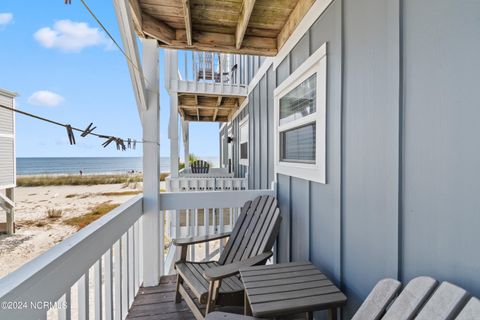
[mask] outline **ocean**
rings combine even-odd
[[[45,158],[40,157],[32,158],[18,158],[17,160],[17,175],[32,175],[55,174],[77,174],[81,171],[85,174],[116,173],[126,173],[132,170],[136,172],[142,172],[142,157],[61,157],[55,158],[51,157]],[[170,157],[160,157],[160,168],[161,172],[170,172]],[[202,159],[211,162],[215,168],[219,162],[217,157],[199,157]]]

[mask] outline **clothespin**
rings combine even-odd
[[[136,143],[137,143],[135,139],[133,141],[133,145],[132,146],[135,151],[136,148]]]
[[[119,138],[116,138],[117,151],[118,150],[120,150],[125,151],[126,149],[123,139]]]
[[[71,4],[71,0],[65,0],[64,3],[67,4]]]
[[[88,127],[85,129],[81,135],[81,137],[85,137],[96,129],[96,127],[91,128],[93,125],[93,123],[90,123]]]
[[[67,125],[65,126],[66,128],[68,137],[70,144],[71,145],[75,145],[76,143],[75,138],[72,127],[70,126],[72,125]]]
[[[102,145],[104,148],[108,146],[111,142],[115,140],[115,137],[108,137],[108,140],[103,143]]]
[[[130,150],[131,147],[131,145],[132,139],[130,138],[128,138],[127,142],[127,146]]]

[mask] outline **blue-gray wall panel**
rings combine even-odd
[[[282,218],[281,226],[277,243],[277,260],[280,262],[286,262],[290,261],[290,251],[291,245],[290,241],[291,237],[291,227],[290,210],[291,204],[290,197],[291,199],[290,182],[291,178],[288,176],[278,174],[277,179],[278,183],[277,196],[278,200],[278,204]]]
[[[310,252],[309,248],[310,244],[309,241],[310,205],[309,197],[310,195],[310,182],[299,178],[291,177],[291,189],[290,193],[291,197],[291,241],[291,261],[308,261]]]
[[[287,55],[284,59],[278,66],[276,69],[276,85],[279,86],[290,74],[290,55]]]
[[[261,142],[260,135],[260,109],[261,105],[260,104],[261,94],[259,86],[257,85],[254,90],[254,98],[253,121],[253,129],[254,139],[250,140],[254,143],[254,153],[252,154],[253,162],[253,176],[254,184],[253,188],[258,189],[260,188],[260,178],[261,174],[260,167],[261,163],[260,152],[260,146]]]
[[[275,81],[275,73],[271,65],[267,73],[267,94],[268,114],[268,118],[266,124],[268,128],[268,150],[267,157],[268,155],[267,165],[268,171],[267,175],[269,187],[274,180],[274,102],[273,91],[275,88],[276,79]]]
[[[292,50],[290,53],[290,73],[293,73],[309,56],[311,54],[309,50],[310,45],[309,32],[308,32],[303,35],[303,36]]]
[[[390,7],[394,1],[374,0],[344,0],[344,84],[343,88],[344,138],[343,197],[343,245],[342,249],[343,261],[343,282],[350,301],[346,314],[349,315],[380,279],[387,277],[397,277],[398,267],[398,175],[399,113],[398,96],[393,103],[389,94],[392,80],[389,71],[390,53],[400,49],[390,47],[389,30],[394,22],[388,19]]]
[[[461,286],[480,297],[480,257],[478,245],[480,241],[480,169],[480,125],[480,94],[479,87],[480,61],[477,56],[480,51],[480,1],[466,1],[428,0],[422,1],[406,0],[404,5],[405,103],[404,178],[403,273],[406,280],[421,274],[428,274],[440,280],[448,280]]]
[[[268,120],[269,122],[268,113],[268,107],[267,98],[268,94],[267,87],[267,75],[264,75],[259,84],[260,99],[259,112],[260,112],[259,119],[260,119],[259,126],[260,124],[259,133],[259,139],[257,139],[260,145],[260,150],[259,154],[260,158],[260,181],[259,188],[264,189],[269,188],[268,177],[268,154],[267,156],[268,148]]]

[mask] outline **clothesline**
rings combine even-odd
[[[103,147],[106,147],[112,143],[115,143],[117,150],[121,150],[124,151],[128,148],[135,149],[137,143],[154,143],[159,145],[159,142],[153,141],[144,140],[140,140],[129,138],[125,139],[110,135],[100,134],[93,132],[96,129],[91,122],[85,129],[76,128],[70,125],[71,124],[66,124],[33,114],[28,112],[2,105],[0,105],[0,109],[1,108],[24,115],[39,120],[52,124],[63,127],[67,130],[67,134],[69,141],[70,145],[75,145],[76,143],[74,131],[81,132],[81,137],[85,137],[89,135],[98,137],[105,140],[102,144]]]

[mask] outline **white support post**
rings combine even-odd
[[[178,120],[178,103],[177,92],[170,91],[170,106],[169,131],[168,135],[170,140],[170,171],[171,177],[175,178],[178,177],[179,155]],[[178,80],[178,55],[176,50],[165,49],[165,79],[172,80]]]
[[[143,274],[144,286],[154,286],[158,285],[160,277],[163,273],[163,249],[164,245],[163,224],[163,212],[160,212],[159,193],[160,185],[160,155],[159,151],[160,133],[159,74],[159,56],[157,40],[149,39],[142,39],[143,51],[143,69],[147,82],[146,86],[147,90],[147,109],[144,113],[143,130],[143,137],[146,142],[143,145],[144,198],[143,196],[143,239],[144,251]]]
[[[189,121],[182,121],[182,132],[183,138],[184,154],[184,158],[185,166],[188,167],[189,165]]]

